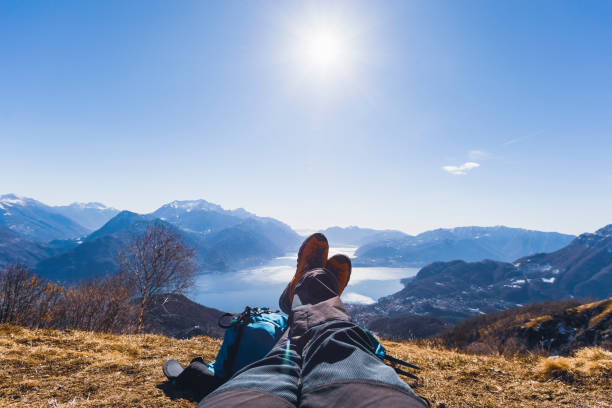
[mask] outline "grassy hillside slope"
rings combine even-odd
[[[598,346],[612,351],[612,297],[605,300],[581,304],[577,299],[560,300],[555,302],[536,303],[521,307],[475,317],[465,320],[441,336],[441,340],[448,346],[472,353],[487,354],[513,354],[517,352],[541,351],[550,354],[566,355],[580,348],[590,346]]]
[[[208,361],[214,358],[221,341],[206,337],[178,340],[156,335],[112,335],[76,331],[32,330],[3,325],[0,331],[0,407],[101,407],[105,406],[126,407],[193,407],[196,403],[179,395],[172,395],[165,386],[161,366],[166,359],[173,357],[185,363],[199,354]],[[432,401],[433,407],[514,407],[527,406],[550,407],[610,407],[612,403],[612,353],[593,348],[580,350],[574,357],[549,359],[536,356],[504,357],[500,356],[476,356],[443,349],[427,344],[384,342],[390,353],[424,367],[415,390]],[[406,379],[413,387],[415,381]]]

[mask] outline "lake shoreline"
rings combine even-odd
[[[206,306],[230,312],[235,312],[243,310],[245,306],[253,306],[268,307],[274,310],[278,309],[278,298],[287,283],[295,273],[296,254],[288,254],[284,256],[276,258],[258,267],[220,274],[204,274],[196,277],[196,283],[188,295],[192,300]],[[405,288],[401,280],[415,276],[420,268],[397,268],[381,266],[370,266],[366,267],[354,266],[350,281],[342,296],[344,303],[367,304],[373,304],[381,297],[390,295]],[[336,253],[343,253],[353,259],[356,248],[348,247],[330,248],[330,256]]]

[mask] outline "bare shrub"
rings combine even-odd
[[[500,346],[498,350],[500,354],[509,355],[517,354],[519,353],[523,353],[527,351],[527,347],[523,343],[521,340],[515,337],[510,337],[503,342]]]
[[[55,309],[53,319],[55,327],[103,332],[123,333],[132,332],[135,324],[135,308],[131,302],[132,290],[130,286],[126,284],[126,278],[120,274],[85,281],[66,289],[62,300]]]
[[[85,281],[75,286],[67,287],[52,283],[31,273],[24,265],[10,265],[0,271],[0,323],[6,323],[33,328],[79,329],[89,331],[123,333],[133,331],[136,313],[131,301],[133,295],[131,287],[127,285],[125,277],[119,274]]]
[[[179,236],[169,227],[162,223],[158,222],[151,226],[141,235],[134,237],[124,250],[120,251],[118,255],[121,273],[129,279],[133,285],[136,295],[140,297],[136,325],[136,332],[140,331],[146,311],[147,304],[153,296],[163,293],[181,293],[193,284],[193,277],[196,270],[194,250],[183,243]]]
[[[32,274],[23,264],[10,264],[0,272],[0,323],[7,323],[37,328],[52,326],[52,316],[54,308],[61,299],[63,288],[48,282]]]
[[[140,236],[135,237],[119,255],[121,266],[119,274],[87,280],[73,286],[66,287],[52,283],[33,274],[23,265],[11,265],[0,271],[0,323],[6,323],[34,328],[76,329],[88,331],[123,333],[140,331],[149,301],[157,295],[182,292],[191,285],[195,270],[194,251],[182,242],[176,234],[164,224],[156,223],[150,227]]]

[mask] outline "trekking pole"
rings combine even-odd
[[[406,366],[415,369],[419,370],[421,369],[420,367],[397,358],[393,357],[389,355],[385,354],[383,358],[390,361],[390,362]]]
[[[397,374],[400,374],[414,379],[418,381],[419,378],[417,376],[407,372],[395,367],[393,367]]]

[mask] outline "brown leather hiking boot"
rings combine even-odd
[[[315,233],[308,237],[302,244],[298,252],[296,271],[293,278],[289,283],[279,298],[279,306],[282,311],[289,314],[291,310],[291,306],[293,299],[295,287],[301,278],[309,271],[313,269],[325,267],[329,249],[328,241],[324,235],[320,233]]]
[[[348,256],[340,254],[334,256],[327,260],[326,265],[326,269],[331,272],[335,275],[338,283],[338,296],[340,296],[347,285],[350,279],[351,271],[352,267],[351,262]]]

